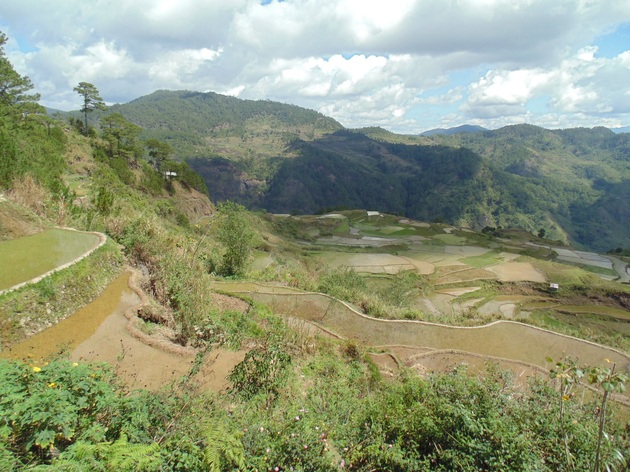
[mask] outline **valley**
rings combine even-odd
[[[94,109],[89,125],[72,114],[46,117],[30,95],[0,103],[0,415],[0,470],[42,470],[279,470],[588,470],[595,461],[621,469],[630,455],[626,385],[630,380],[630,294],[626,224],[627,137],[600,129],[553,131],[522,125],[468,135],[397,136],[376,128],[351,131],[317,112],[274,102],[241,100],[212,93],[160,91],[106,111]]]

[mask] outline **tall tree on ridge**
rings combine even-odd
[[[141,155],[143,151],[138,144],[137,139],[141,131],[141,127],[125,119],[121,113],[112,113],[102,118],[100,122],[102,131],[103,138],[110,143],[110,157],[121,157],[129,161],[136,159]]]
[[[104,110],[106,107],[102,98],[100,97],[98,89],[92,84],[87,82],[80,82],[78,86],[73,89],[75,91],[83,97],[84,103],[82,108],[80,111],[84,113],[84,132],[85,136],[89,136],[88,119],[88,113],[96,109]]]

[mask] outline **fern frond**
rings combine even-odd
[[[210,472],[219,472],[224,469],[224,466],[236,467],[240,469],[245,469],[245,464],[244,447],[240,438],[240,434],[228,431],[223,425],[211,425],[205,429],[206,447],[204,450],[204,458]]]

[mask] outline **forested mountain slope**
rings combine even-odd
[[[630,201],[630,134],[616,134],[606,128],[549,130],[529,125],[515,125],[496,130],[422,136],[402,136],[377,128],[368,128],[351,132],[332,119],[314,111],[275,102],[243,100],[212,93],[158,91],[150,95],[109,109],[142,126],[145,137],[154,137],[171,143],[177,155],[203,176],[212,198],[216,201],[229,199],[256,208],[277,212],[314,212],[333,207],[357,207],[399,213],[414,218],[444,221],[477,229],[487,226],[514,226],[535,232],[543,228],[550,237],[602,251],[630,245],[630,211],[626,202]]]
[[[514,125],[491,131],[413,138],[407,137],[406,142],[427,145],[439,145],[469,148],[482,156],[493,168],[509,174],[517,184],[519,191],[527,192],[535,209],[544,211],[578,243],[601,250],[630,245],[627,229],[630,222],[630,133],[615,134],[607,128],[550,130],[530,125]],[[401,141],[397,136],[371,129],[364,132],[380,140]]]

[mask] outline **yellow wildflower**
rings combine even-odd
[[[35,366],[32,368],[34,373],[35,371],[36,373],[41,371],[41,368],[37,366]]]
[[[79,364],[76,362],[75,361],[72,365],[74,366],[72,367],[77,367]]]
[[[56,385],[56,383],[54,382],[52,382],[48,384],[49,389],[50,388],[54,388]]]

